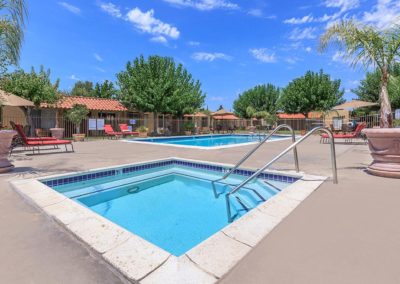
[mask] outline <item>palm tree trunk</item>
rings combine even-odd
[[[380,114],[380,127],[383,128],[391,128],[392,126],[392,119],[393,121],[391,107],[388,94],[388,81],[389,75],[387,72],[383,72],[382,77],[381,87],[380,94],[381,105]]]

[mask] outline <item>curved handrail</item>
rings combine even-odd
[[[252,149],[232,168],[227,172],[224,175],[224,176],[216,180],[212,181],[213,188],[214,194],[217,199],[218,195],[216,191],[214,183],[225,179],[230,175],[242,164],[256,151],[268,140],[278,131],[284,128],[288,129],[291,133],[292,137],[292,143],[296,142],[295,132],[294,131],[291,126],[290,126],[286,124],[283,124],[278,126],[262,140]],[[298,158],[297,149],[295,146],[293,150],[296,172],[299,172],[299,165]]]
[[[229,199],[230,195],[234,194],[249,182],[255,178],[261,173],[268,168],[268,167],[279,159],[306,139],[316,131],[321,131],[326,133],[329,137],[331,148],[331,160],[333,176],[333,180],[334,184],[338,183],[337,175],[336,154],[335,150],[334,137],[331,131],[325,127],[321,126],[314,128],[299,140],[288,147],[278,155],[274,157],[271,161],[266,164],[252,175],[238,185],[225,195],[227,204],[228,217],[228,221],[231,222],[232,220],[230,212],[230,203]]]

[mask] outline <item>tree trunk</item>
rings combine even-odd
[[[381,104],[380,113],[380,127],[383,128],[391,128],[393,120],[392,116],[391,105],[389,100],[388,91],[388,84],[389,74],[386,72],[382,72],[382,77],[380,95]]]

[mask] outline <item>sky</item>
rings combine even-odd
[[[42,65],[46,68],[50,68],[53,79],[60,78],[60,90],[70,90],[77,80],[100,82],[107,80],[116,81],[116,74],[125,69],[126,63],[141,55],[157,55],[173,57],[177,63],[182,63],[189,72],[202,83],[202,90],[207,94],[205,106],[214,111],[219,105],[232,110],[232,103],[240,93],[259,84],[271,83],[282,88],[295,78],[303,75],[307,70],[318,71],[322,69],[334,79],[340,79],[347,99],[355,98],[351,91],[365,75],[365,70],[361,68],[354,69],[344,60],[339,51],[332,48],[323,53],[318,52],[318,39],[331,24],[342,19],[352,19],[384,29],[396,22],[400,23],[400,1],[396,0],[234,0],[114,0],[110,1],[90,0],[68,0],[64,1],[44,0],[27,0],[29,14],[21,56],[20,65],[25,70]]]

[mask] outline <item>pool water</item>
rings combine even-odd
[[[266,136],[252,135],[245,135],[231,134],[229,135],[213,135],[191,136],[178,137],[166,138],[156,138],[136,139],[130,141],[139,142],[145,142],[163,144],[179,145],[184,146],[207,147],[212,147],[232,145],[239,144],[247,143],[258,142]],[[273,135],[269,140],[278,140],[287,139],[288,136],[280,136]]]
[[[224,174],[220,166],[206,166],[202,165],[202,169],[172,162],[159,165],[151,168],[147,165],[139,166],[137,171],[131,172],[121,170],[115,170],[115,175],[96,178],[89,180],[74,178],[63,178],[65,182],[57,184],[52,181],[43,181],[54,189],[122,227],[176,256],[180,256],[229,224],[225,199],[225,194],[233,188],[229,185],[240,184],[250,173],[246,171],[241,171],[242,174],[233,174],[222,183],[216,183],[216,191],[221,195],[215,199],[211,181],[218,179]],[[290,184],[281,180],[268,180],[269,185],[262,178],[257,178],[236,193],[247,205],[247,211],[235,198],[231,198],[232,212],[236,220],[263,202],[260,198],[248,189],[256,189],[266,200],[280,192],[276,188],[282,189]]]

